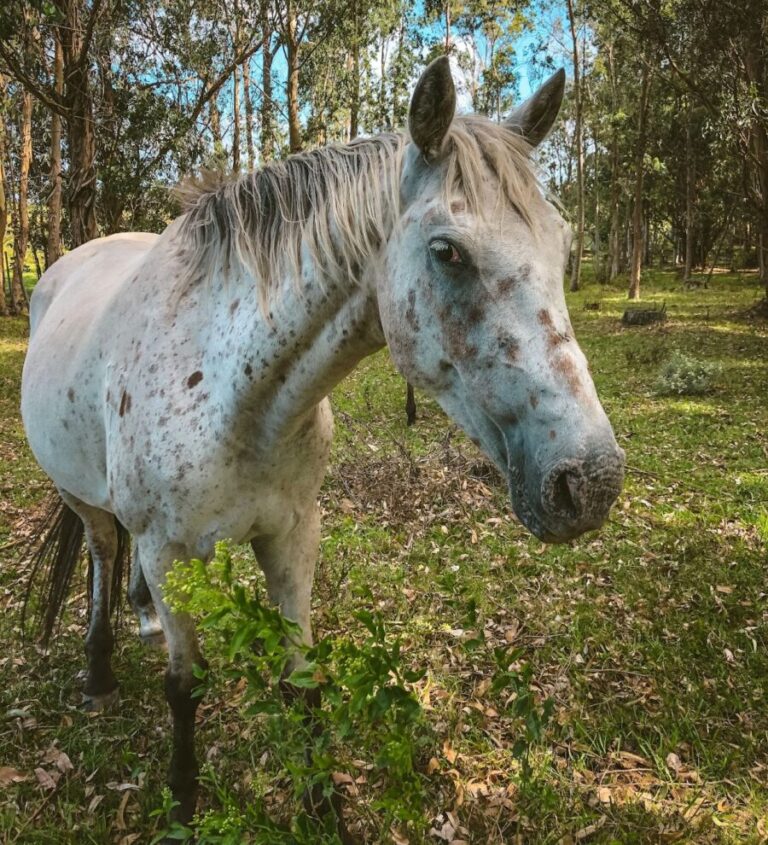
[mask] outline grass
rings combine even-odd
[[[417,690],[436,736],[428,777],[433,834],[378,831],[371,801],[377,790],[361,776],[358,796],[346,804],[351,826],[370,841],[505,843],[760,843],[768,838],[768,600],[765,587],[765,547],[768,540],[768,363],[765,356],[768,326],[744,315],[760,292],[753,283],[728,274],[714,276],[709,289],[684,290],[671,273],[653,272],[644,279],[644,300],[667,305],[668,321],[659,328],[622,329],[619,319],[626,304],[624,288],[591,285],[569,297],[572,319],[630,467],[625,488],[606,529],[565,546],[543,547],[514,521],[503,490],[484,459],[426,397],[418,397],[420,419],[413,429],[405,428],[404,387],[384,352],[367,360],[332,394],[338,423],[334,458],[323,493],[324,531],[315,595],[315,628],[358,635],[350,613],[361,607],[380,609],[403,642],[404,661],[428,671]],[[0,842],[146,843],[151,837],[168,755],[168,724],[162,692],[163,656],[142,650],[126,618],[114,662],[121,680],[122,705],[117,713],[89,716],[77,708],[85,615],[81,584],[49,655],[21,641],[17,614],[24,574],[16,546],[47,486],[25,445],[16,405],[26,330],[21,320],[0,323],[0,545],[3,549],[0,570],[0,767],[13,767],[22,781],[0,784]],[[238,715],[238,689],[224,687],[222,698],[202,703],[198,744],[209,773],[245,799],[253,790],[272,795],[277,815],[287,786],[269,777],[272,764],[263,726]],[[490,646],[517,647],[516,659],[531,666],[536,697],[554,701],[553,717],[532,753],[536,778],[526,785],[511,751],[515,727],[502,697],[489,691]],[[696,398],[656,396],[654,385],[660,365],[675,349],[722,365],[713,393]],[[59,776],[53,789],[40,784],[36,769]],[[485,647],[464,647],[482,631]],[[253,564],[244,551],[238,565],[247,573]],[[213,789],[205,788],[203,807],[216,801]]]

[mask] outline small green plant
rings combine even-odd
[[[377,784],[371,807],[377,813],[380,829],[387,832],[392,824],[425,826],[425,781],[417,766],[421,751],[432,742],[420,705],[409,688],[424,675],[404,668],[399,640],[390,641],[380,614],[363,610],[353,615],[360,625],[362,637],[324,638],[311,648],[301,644],[300,629],[235,579],[229,546],[219,542],[214,558],[207,566],[200,560],[177,564],[167,578],[166,597],[174,611],[183,610],[198,616],[211,652],[223,654],[226,662],[217,674],[244,682],[245,715],[264,718],[272,752],[280,770],[276,776],[292,780],[295,809],[293,820],[285,827],[271,821],[259,794],[245,805],[210,774],[203,776],[214,789],[221,806],[196,821],[195,835],[197,843],[236,843],[250,840],[269,845],[322,845],[339,842],[330,819],[316,819],[302,808],[301,797],[308,792],[330,798],[335,790],[334,779],[349,777],[350,760],[360,756],[368,761],[367,781]],[[307,702],[300,694],[287,701],[280,688],[285,677],[295,690],[317,690],[323,705],[312,708],[312,719],[307,718]],[[213,683],[212,676],[200,670],[201,692]],[[178,826],[169,831],[174,838],[184,837]],[[353,743],[353,753],[346,754],[346,743]]]
[[[677,396],[706,394],[712,390],[716,379],[719,375],[721,369],[719,364],[694,358],[676,350],[661,368],[655,386],[655,391],[658,395]]]

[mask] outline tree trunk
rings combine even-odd
[[[287,87],[287,102],[289,137],[289,149],[292,154],[301,151],[302,145],[301,130],[299,118],[299,65],[298,58],[299,46],[297,42],[297,19],[294,6],[289,4],[286,45],[288,70]]]
[[[575,246],[572,256],[570,290],[575,291],[579,290],[581,281],[580,276],[582,259],[585,221],[584,196],[584,158],[582,128],[582,97],[579,60],[579,52],[573,0],[567,0],[569,23],[572,41],[574,82],[575,120],[574,138],[576,157],[577,181],[577,212]]]
[[[614,121],[611,133],[611,153],[610,228],[608,242],[609,255],[608,260],[608,281],[613,281],[621,271],[621,232],[620,205],[621,201],[620,164],[618,130]],[[611,90],[612,108],[615,112],[618,105],[613,59],[613,44],[608,42],[606,52],[609,77]]]
[[[630,275],[630,281],[628,295],[630,299],[635,300],[640,299],[640,287],[641,265],[643,253],[643,199],[644,163],[647,129],[646,125],[650,85],[650,71],[647,65],[643,65],[639,112],[639,123],[635,165],[636,169],[632,219],[632,232],[633,236]]]
[[[29,173],[32,155],[32,118],[33,104],[32,95],[25,91],[22,96],[22,112],[20,132],[19,170],[18,198],[16,220],[16,230],[14,234],[14,261],[12,283],[12,309],[15,314],[22,314],[27,312],[26,297],[23,287],[24,264],[29,240],[29,220],[28,199]]]
[[[245,128],[248,169],[250,172],[255,168],[254,131],[254,114],[250,83],[250,58],[244,62],[242,67],[243,85],[243,95],[245,110]]]
[[[225,165],[226,155],[224,148],[221,127],[221,115],[218,106],[217,96],[214,95],[209,102],[210,129],[213,141],[213,154],[217,167],[221,167]]]
[[[45,255],[46,268],[50,267],[62,254],[61,237],[62,188],[61,118],[57,113],[51,111],[51,138],[50,191],[48,199],[48,222]],[[58,34],[54,33],[55,50],[54,55],[54,85],[56,93],[61,97],[64,88],[63,65],[63,54]]]
[[[260,116],[261,120],[261,137],[260,141],[262,161],[271,161],[274,157],[275,138],[274,127],[274,105],[272,97],[272,63],[273,59],[272,42],[272,31],[269,13],[269,0],[261,0],[260,13],[264,35],[264,40],[262,50],[262,100]]]
[[[96,201],[95,142],[90,94],[77,97],[68,121],[69,157],[70,164],[68,180],[68,193],[67,200],[71,230],[72,246],[76,247],[99,236],[96,218]]]
[[[687,114],[686,137],[686,183],[685,246],[683,280],[686,284],[690,282],[693,265],[693,257],[695,245],[694,239],[695,235],[694,228],[695,222],[694,218],[695,198],[694,194],[695,188],[695,169],[691,111],[690,106]]]
[[[351,46],[352,72],[352,93],[350,105],[350,114],[349,137],[350,141],[358,136],[360,92],[361,77],[360,79],[360,41],[358,7],[358,2],[355,0],[353,7],[354,23],[354,33],[353,42]]]
[[[234,173],[239,173],[240,169],[240,106],[239,83],[239,69],[235,67],[232,74],[233,86],[233,133],[232,156],[232,168]],[[236,45],[235,49],[238,49]]]
[[[89,80],[89,60],[82,53],[84,42],[84,29],[79,14],[79,4],[74,0],[69,0],[66,5],[64,22],[58,28],[64,63],[65,99],[69,107],[67,115],[67,130],[69,157],[69,170],[67,184],[67,200],[70,222],[72,245],[76,247],[98,236],[96,213],[97,181],[95,167],[95,140],[93,118],[93,106]]]
[[[759,220],[758,263],[760,270],[760,281],[765,289],[765,295],[768,300],[768,120],[764,109],[755,108],[751,110],[748,137],[749,154],[755,171],[754,180],[753,201]],[[743,28],[746,45],[744,56],[744,68],[748,85],[755,92],[756,101],[765,104],[768,99],[768,50],[765,45],[766,27],[768,23],[768,15],[763,12],[752,25]]]
[[[5,187],[5,126],[3,114],[0,110],[0,259],[4,259],[5,253],[3,246],[5,238],[8,214],[8,208]],[[5,289],[5,265],[0,270],[0,316],[6,316],[8,312],[8,304]],[[4,97],[5,82],[1,73],[0,76],[0,97]]]

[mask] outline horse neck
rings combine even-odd
[[[224,286],[226,295],[216,311],[234,322],[237,353],[231,357],[236,371],[230,373],[235,391],[235,402],[244,420],[258,416],[261,427],[278,435],[289,434],[301,425],[307,414],[365,357],[385,345],[374,284],[359,284],[340,278],[316,279],[317,269],[307,264],[301,286],[288,278],[273,297],[268,315],[258,306],[255,281],[246,275]],[[366,277],[372,280],[376,276],[372,267]]]

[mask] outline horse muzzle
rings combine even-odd
[[[568,457],[556,459],[540,473],[536,473],[524,483],[514,470],[510,470],[510,493],[516,512],[525,526],[543,541],[553,543],[566,542],[588,531],[600,528],[604,523],[622,488],[624,476],[625,455],[617,445],[607,449],[593,450],[582,457]]]

